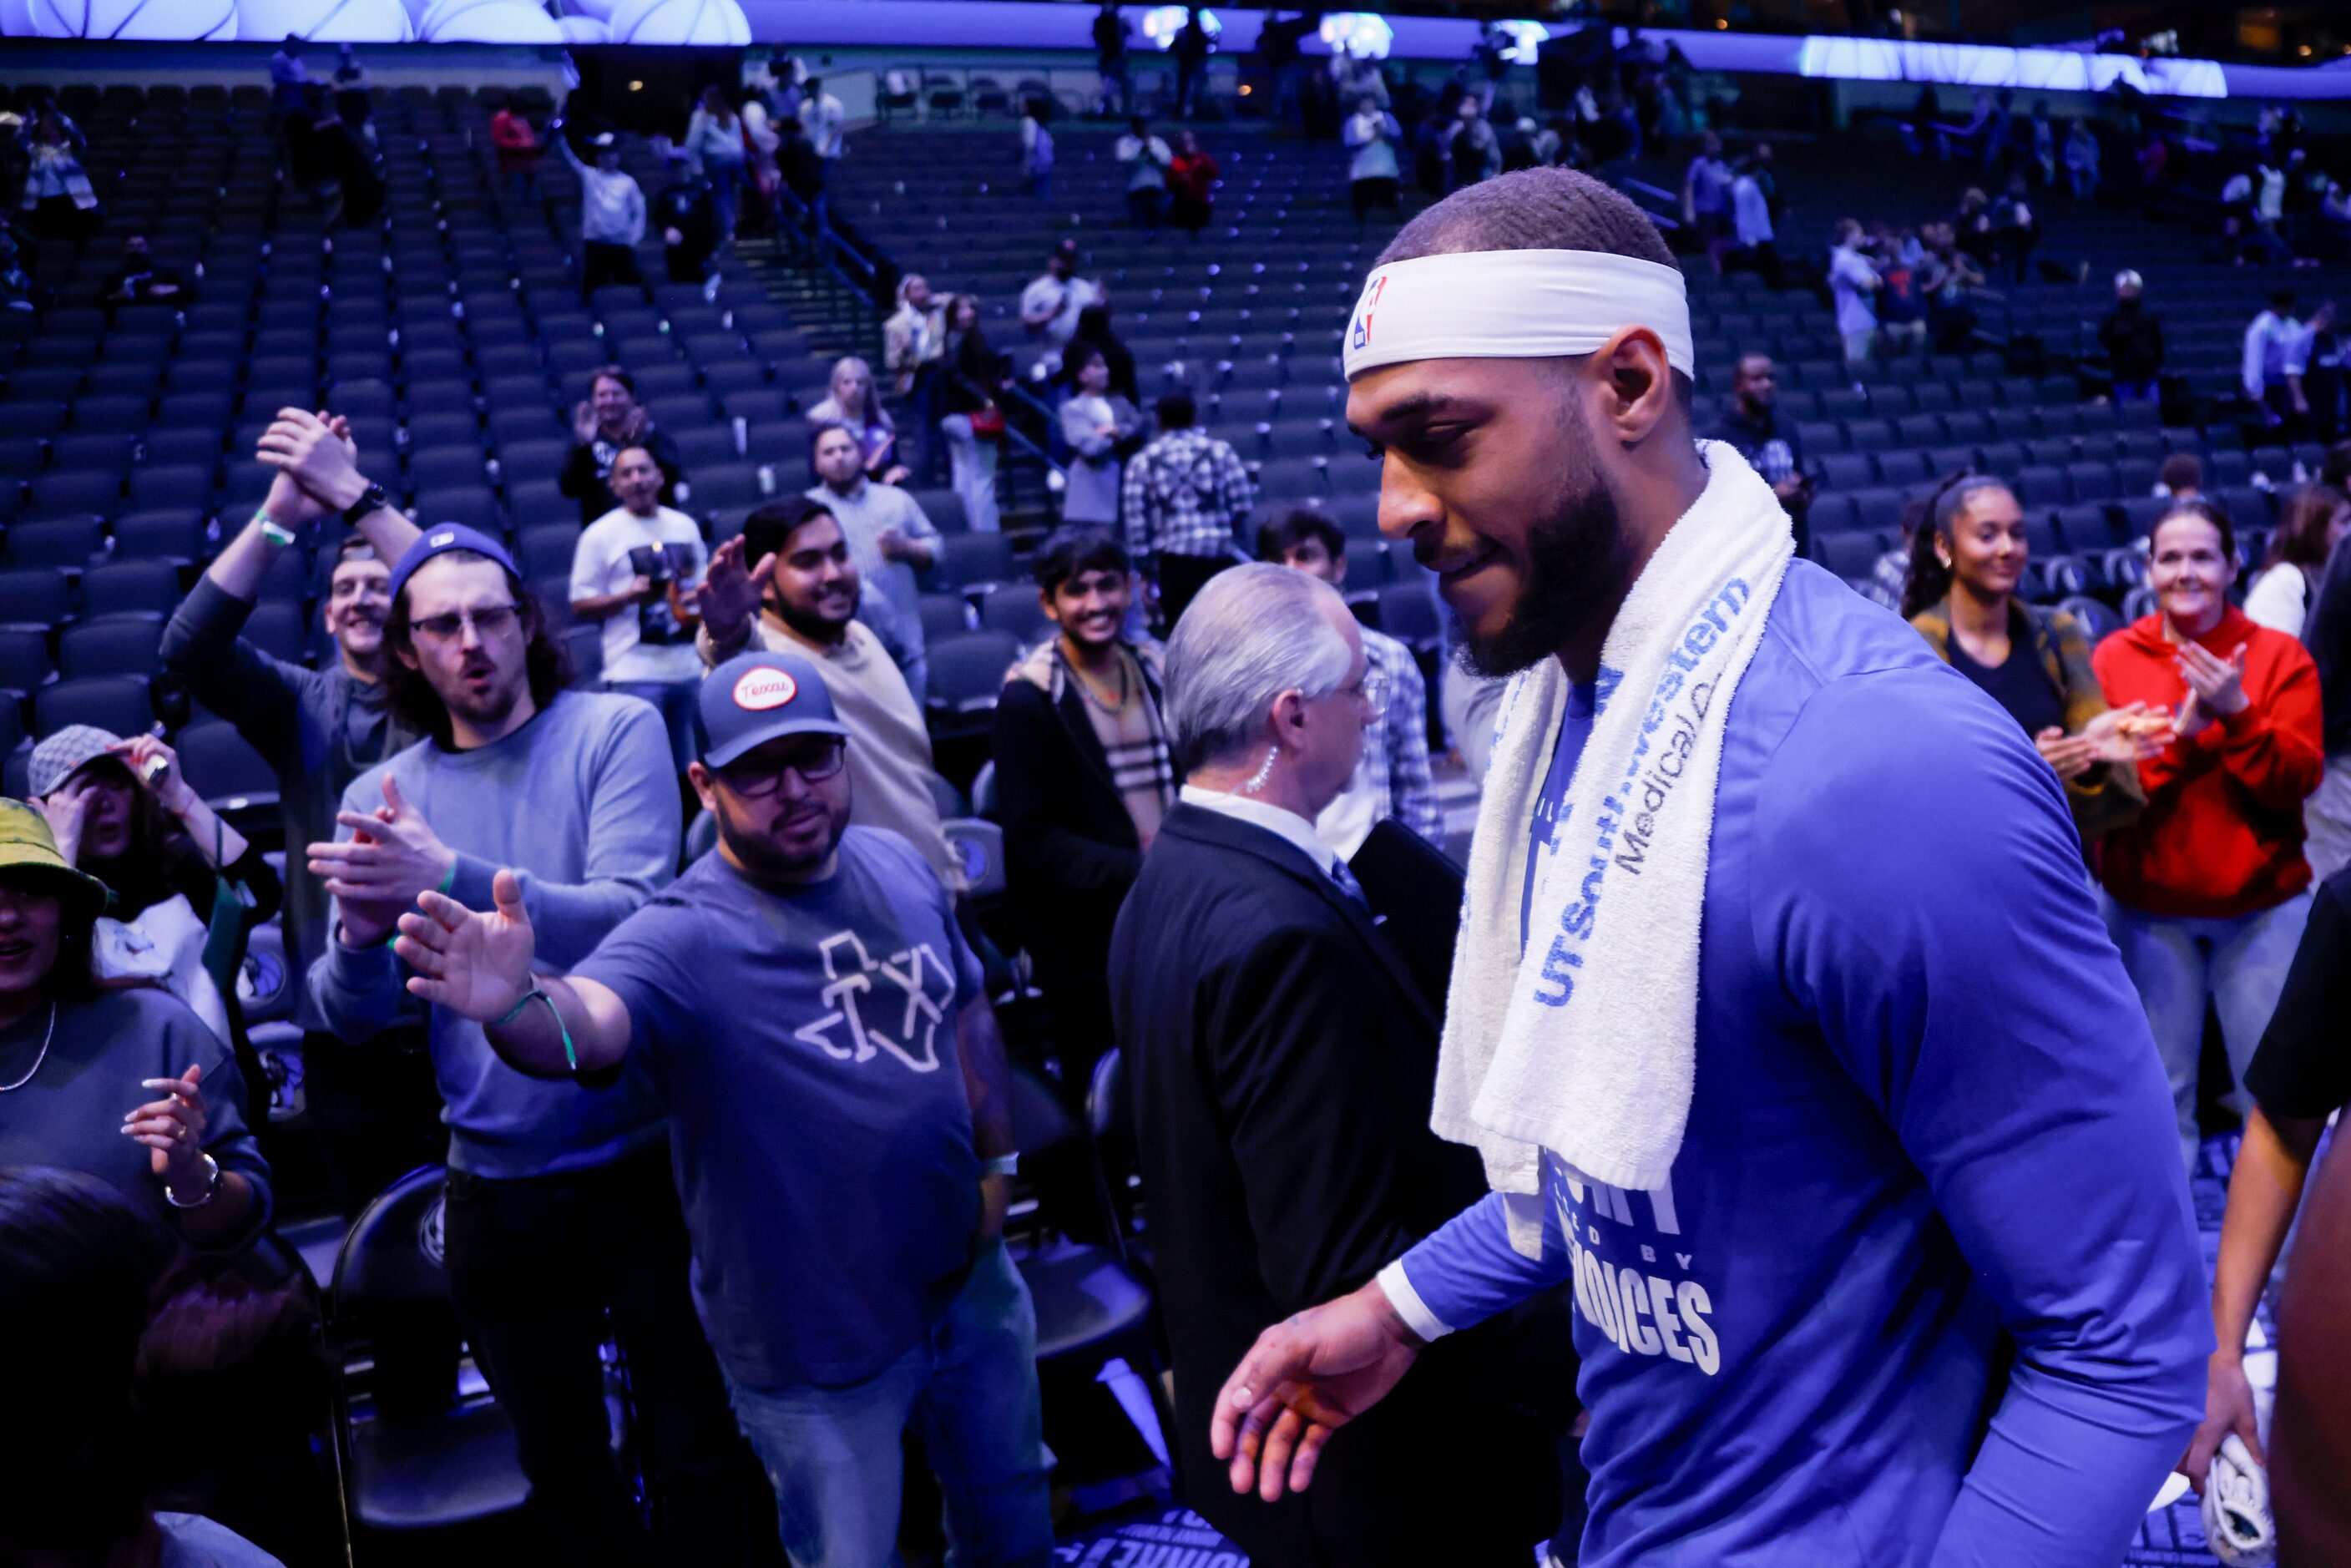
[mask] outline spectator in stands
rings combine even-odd
[[[1999,241],[1991,204],[1981,188],[1970,187],[1963,192],[1960,204],[1949,220],[1959,252],[1967,256],[1988,277],[1999,270]]]
[[[2351,1057],[2342,1050],[2341,1030],[2351,975],[2351,880],[2337,876],[2319,884],[2276,1006],[2245,1076],[2248,1107],[2242,1138],[2231,1166],[2217,1255],[2212,1300],[2216,1345],[2208,1366],[2207,1415],[2179,1467],[2199,1493],[2207,1492],[2213,1455],[2226,1437],[2237,1436],[2256,1463],[2270,1463],[2242,1359],[2258,1308],[2292,1229],[2328,1121],[2351,1102]],[[2303,1224],[2303,1245],[2316,1248],[2331,1268],[2341,1264],[2340,1229],[2328,1228],[2314,1208]],[[2273,1492],[2282,1538],[2290,1542],[2292,1491],[2277,1484]],[[2287,1377],[2314,1390],[2313,1367],[2288,1362]],[[2339,1317],[2319,1330],[2338,1343],[2345,1325]],[[2275,1446],[2291,1449],[2292,1437],[2278,1436]],[[2281,1334],[2282,1354],[2294,1348],[2290,1337]],[[2276,1426],[2291,1432],[2291,1416]]]
[[[351,132],[373,150],[378,141],[372,122],[369,73],[357,62],[350,44],[339,45],[339,62],[330,80],[334,110]]]
[[[1970,298],[1970,291],[1981,287],[1987,280],[1971,257],[1959,248],[1953,225],[1947,223],[1928,225],[1922,235],[1927,249],[1922,283],[1928,296],[1929,336],[1937,350],[1947,352],[1963,350],[1972,340],[1979,316]]]
[[[747,153],[742,121],[722,89],[715,84],[705,88],[691,117],[681,146],[690,169],[710,184],[720,244],[731,244],[735,235],[741,187],[745,178]]]
[[[235,1297],[187,1267],[172,1230],[91,1174],[11,1157],[0,1163],[0,1331],[11,1343],[37,1348],[10,1370],[11,1406],[40,1417],[22,1423],[0,1447],[0,1561],[61,1568],[136,1563],[168,1568],[283,1568],[279,1559],[212,1518],[186,1511],[177,1491],[186,1457],[172,1441],[190,1362],[213,1360],[262,1329],[270,1303],[251,1293]],[[236,1468],[246,1455],[220,1451],[221,1424],[208,1423],[206,1461],[218,1469]],[[240,1172],[221,1178],[244,1186]]]
[[[2249,620],[2300,641],[2311,607],[2316,603],[2330,556],[2345,534],[2351,531],[2351,499],[2343,492],[2314,482],[2301,486],[2285,500],[2278,526],[2270,536],[2262,567],[2249,587],[2242,608]]]
[[[2201,498],[2204,487],[2205,475],[2201,456],[2193,453],[2175,453],[2167,456],[2161,464],[2153,495],[2185,503]]]
[[[1109,530],[1071,525],[1052,533],[1031,562],[1041,606],[1057,632],[1009,670],[996,706],[993,752],[1012,910],[1048,1004],[1064,1083],[1081,1098],[1097,1059],[1113,1040],[1107,976],[1111,932],[1117,912],[1175,795],[1176,778],[1164,724],[1159,647],[1123,637],[1133,584],[1130,557]]]
[[[88,150],[87,137],[52,99],[43,99],[28,110],[17,130],[18,147],[27,167],[20,201],[30,232],[38,239],[81,239],[96,226],[99,203],[80,158]]]
[[[531,973],[541,939],[512,872],[498,873],[496,909],[478,913],[434,894],[403,923],[399,952],[419,970],[418,989],[483,1022],[500,1058],[538,1081],[633,1071],[653,1083],[672,1113],[670,1139],[694,1244],[694,1281],[739,1424],[774,1484],[781,1542],[796,1563],[882,1563],[895,1556],[904,1438],[920,1431],[960,1561],[1043,1564],[1054,1556],[1032,1305],[1000,1238],[1014,1166],[1008,1071],[980,967],[946,895],[908,845],[889,833],[851,827],[852,789],[843,754],[857,744],[805,654],[753,653],[717,667],[705,684],[695,786],[718,825],[719,845],[559,978]]]
[[[1216,160],[1200,146],[1194,132],[1186,130],[1178,132],[1175,156],[1166,167],[1167,218],[1171,225],[1193,235],[1196,240],[1213,217],[1213,191],[1221,172]]]
[[[1864,253],[1861,224],[1850,218],[1839,222],[1828,260],[1828,280],[1834,303],[1836,328],[1842,340],[1844,364],[1854,371],[1870,360],[1878,325],[1874,299],[1882,281]]]
[[[1165,140],[1153,132],[1146,118],[1137,115],[1131,119],[1128,131],[1121,136],[1115,145],[1114,156],[1126,171],[1125,200],[1131,222],[1139,229],[1156,229],[1161,220],[1167,199],[1166,172],[1175,157]]]
[[[1805,457],[1796,425],[1780,426],[1776,414],[1776,365],[1769,355],[1750,352],[1739,358],[1731,382],[1732,402],[1707,435],[1732,445],[1772,490],[1791,517],[1800,559],[1806,554],[1809,538],[1808,517],[1815,488],[1805,469]]]
[[[2145,308],[2142,278],[2136,270],[2125,269],[2115,276],[2116,304],[2098,327],[2098,340],[2109,361],[2114,400],[2118,402],[2158,401],[2166,347],[2161,321]]]
[[[756,201],[763,226],[777,224],[781,172],[778,158],[783,141],[763,91],[747,88],[741,94],[739,104],[747,156],[746,175],[752,198]]]
[[[2313,312],[2308,324],[2295,318],[2296,299],[2291,289],[2278,288],[2270,293],[2268,306],[2250,322],[2243,338],[2241,381],[2246,398],[2261,405],[2271,426],[2297,425],[2311,413],[2304,382],[2314,333],[2333,322],[2332,302]]]
[[[1065,238],[1057,243],[1048,256],[1045,271],[1023,289],[1019,315],[1031,340],[1056,356],[1074,334],[1080,311],[1102,300],[1106,293],[1099,282],[1077,276],[1079,251],[1076,240]]]
[[[1113,528],[1117,525],[1123,460],[1138,443],[1143,417],[1133,401],[1112,392],[1110,366],[1101,348],[1074,345],[1065,356],[1065,368],[1074,368],[1076,385],[1072,395],[1060,406],[1061,434],[1072,452],[1061,508],[1062,522]]]
[[[1774,291],[1783,285],[1783,267],[1776,248],[1776,237],[1769,195],[1759,174],[1761,165],[1757,155],[1769,150],[1761,148],[1740,160],[1730,188],[1732,235],[1737,263],[1756,272]]]
[[[602,285],[642,286],[633,247],[643,239],[646,224],[646,204],[636,180],[622,171],[617,133],[606,131],[589,140],[596,160],[592,166],[580,161],[559,120],[550,129],[556,144],[579,178],[581,185],[581,234],[583,247],[581,292],[584,302]]]
[[[293,847],[331,838],[343,793],[358,776],[418,739],[389,707],[384,682],[384,623],[389,609],[389,568],[416,538],[416,528],[387,497],[362,509],[356,531],[334,549],[320,624],[335,644],[336,659],[318,671],[276,658],[242,634],[270,563],[328,515],[325,506],[281,474],[258,514],[225,546],[163,630],[162,664],[204,708],[228,721],[276,773],[284,843]],[[370,1052],[352,1052],[329,1033],[302,976],[326,951],[329,895],[298,853],[286,865],[284,944],[295,991],[294,1020],[303,1030],[304,1092],[338,1205],[347,1222],[399,1175],[444,1157],[447,1139],[429,1056],[413,1030]],[[298,410],[262,446],[265,462],[314,418]]]
[[[1482,182],[1500,172],[1499,143],[1490,123],[1485,119],[1475,95],[1463,97],[1445,134],[1445,156],[1449,173],[1448,189],[1458,189]]]
[[[805,231],[820,251],[831,243],[826,160],[818,152],[797,118],[775,120],[779,138],[777,158],[782,187],[789,192],[806,214]]]
[[[2323,758],[2320,686],[2313,659],[2292,639],[2252,622],[2225,597],[2234,572],[2234,539],[2226,514],[2206,501],[2178,506],[2156,525],[2149,565],[2158,610],[2101,643],[2093,662],[2109,702],[2177,713],[2164,749],[2138,765],[2147,805],[2137,822],[2105,837],[2101,860],[2106,920],[2143,1002],[2174,1093],[2183,1159],[2192,1170],[2198,1145],[2198,1061],[2208,1003],[2218,1013],[2232,1074],[2240,1083],[2274,1007],[2309,907],[2310,868],[2303,854],[2303,801],[2320,782]]]
[[[1929,334],[1923,251],[1916,236],[1906,230],[1898,239],[1888,228],[1876,245],[1873,263],[1881,281],[1874,300],[1878,324],[1874,347],[1879,356],[1890,359],[1910,352],[1925,353]]]
[[[1096,50],[1100,89],[1099,111],[1103,117],[1129,111],[1133,97],[1128,52],[1129,29],[1120,7],[1112,0],[1104,0],[1091,24],[1091,34]]]
[[[267,1224],[271,1205],[270,1172],[244,1118],[245,1089],[225,1037],[205,1026],[183,1002],[158,987],[108,985],[93,948],[110,890],[61,852],[40,811],[13,800],[0,804],[0,1167],[51,1165],[99,1177],[194,1246],[225,1251],[243,1248]],[[12,1372],[12,1398],[20,1397],[30,1363]],[[0,1296],[22,1279],[13,1270],[0,1276]],[[18,1521],[0,1519],[0,1536]],[[44,1427],[61,1413],[43,1411]]]
[[[1444,823],[1428,761],[1428,706],[1426,682],[1412,650],[1395,638],[1366,626],[1359,628],[1367,663],[1366,699],[1379,716],[1365,730],[1361,757],[1347,786],[1313,819],[1316,835],[1343,860],[1352,862],[1376,822],[1392,818],[1437,847],[1444,846]],[[1259,527],[1256,540],[1257,559],[1299,570],[1342,590],[1348,571],[1343,532],[1323,514],[1301,507]]]
[[[878,636],[858,618],[862,590],[854,559],[838,522],[822,504],[804,497],[767,503],[748,515],[741,538],[728,540],[716,550],[699,603],[703,624],[696,642],[705,664],[716,667],[745,650],[801,653],[811,659],[852,742],[848,760],[854,824],[888,830],[911,842],[951,893],[965,886],[959,861],[946,839],[935,796],[933,752],[922,709]]]
[[[659,503],[665,478],[650,450],[626,445],[615,455],[610,482],[620,504],[584,529],[577,542],[569,582],[569,605],[574,616],[601,626],[601,674],[605,690],[647,701],[662,715],[680,775],[694,758],[693,706],[702,670],[692,648],[697,621],[693,603],[707,563],[700,528],[692,518]]]
[[[2072,121],[2064,143],[2062,157],[2073,194],[2077,201],[2090,203],[2095,202],[2100,180],[2101,145],[2087,119],[2084,118]]]
[[[178,303],[183,296],[182,276],[177,268],[156,266],[144,235],[133,233],[123,240],[121,265],[110,275],[102,287],[100,299],[110,307],[125,303]]]
[[[304,91],[310,78],[298,49],[303,39],[298,33],[288,32],[279,48],[270,57],[267,67],[271,88],[273,115],[281,119],[299,111]]]
[[[1977,474],[1947,480],[1930,503],[1926,538],[1913,541],[1902,612],[1935,652],[2014,717],[2064,785],[2077,830],[2087,843],[2135,819],[2144,803],[2135,764],[2158,748],[2137,737],[2149,714],[2144,705],[2111,709],[2096,678],[2082,624],[2063,611],[2028,604],[2016,592],[2029,559],[2022,507],[2003,481]]]
[[[2020,138],[2029,148],[2030,163],[2038,187],[2046,188],[2055,185],[2057,166],[2057,137],[2046,100],[2037,100]]]
[[[26,771],[26,792],[47,821],[61,857],[105,883],[113,897],[96,927],[95,972],[106,981],[158,985],[179,999],[224,1041],[233,1040],[231,1005],[246,934],[277,912],[281,884],[258,849],[188,786],[172,748],[151,734],[126,738],[78,723],[62,727],[36,744]]]
[[[687,1293],[688,1243],[666,1154],[663,1108],[640,1071],[603,1087],[538,1082],[497,1061],[478,1023],[445,1005],[430,1005],[430,1037],[452,1134],[443,1248],[449,1289],[465,1338],[512,1424],[546,1550],[583,1563],[653,1561],[635,1492],[611,1451],[599,1347],[611,1332],[627,1356],[637,1448],[669,1563],[738,1562],[745,1515],[727,1399]],[[403,1013],[405,972],[388,944],[420,894],[440,889],[469,909],[521,899],[549,967],[574,964],[674,873],[679,848],[678,795],[658,714],[628,697],[567,690],[563,649],[500,543],[453,523],[428,528],[392,568],[387,670],[391,704],[409,727],[430,737],[356,779],[345,795],[337,841],[308,845],[308,861],[336,900],[332,939],[308,979],[328,1026],[354,1045],[378,1035]],[[287,469],[331,506],[355,477],[323,441],[287,459]]]
[[[499,170],[512,192],[536,200],[539,190],[537,169],[542,149],[535,126],[526,115],[517,112],[512,99],[502,100],[488,127]]]
[[[2021,172],[2011,176],[2006,191],[1990,208],[1995,255],[2015,285],[2026,282],[2030,262],[2040,240],[2038,219],[2032,210],[2026,179]]]
[[[579,498],[583,528],[620,504],[609,483],[613,463],[623,447],[640,447],[653,454],[665,478],[659,500],[666,506],[674,500],[674,483],[683,476],[674,444],[666,433],[657,429],[650,413],[635,399],[633,378],[620,365],[605,365],[591,375],[589,397],[575,406],[572,414],[573,445],[558,482],[562,494]]]
[[[1019,124],[1020,159],[1026,193],[1047,202],[1051,201],[1051,185],[1055,157],[1054,141],[1046,122],[1050,115],[1050,99],[1033,95],[1024,101],[1024,111]]]
[[[918,407],[928,408],[922,388],[926,378],[935,382],[935,373],[945,356],[947,333],[946,319],[946,302],[934,294],[924,275],[908,273],[900,279],[895,290],[896,309],[883,323],[884,369],[891,381],[892,397],[914,399]]]
[[[1693,245],[1703,248],[1719,271],[1731,214],[1731,189],[1737,173],[1723,156],[1720,136],[1710,131],[1702,135],[1698,151],[1687,166],[1681,190],[1681,214]]]
[[[1185,23],[1169,44],[1169,52],[1176,66],[1176,114],[1180,120],[1198,118],[1202,112],[1208,57],[1216,47],[1216,39],[1210,35],[1198,5],[1186,5]]]
[[[1163,626],[1173,629],[1188,603],[1211,577],[1234,563],[1235,534],[1254,503],[1254,489],[1243,464],[1228,444],[1198,428],[1196,406],[1189,392],[1178,390],[1163,394],[1155,407],[1159,434],[1129,460],[1123,479],[1122,515],[1128,550],[1157,587]]]
[[[860,444],[863,473],[878,484],[897,486],[910,476],[910,470],[896,459],[896,425],[876,393],[871,367],[861,358],[847,355],[836,362],[830,376],[828,395],[809,409],[805,416],[811,426],[837,423],[849,431]]]
[[[1008,383],[1003,361],[987,343],[976,298],[961,294],[950,299],[946,313],[947,327],[944,360],[941,431],[950,461],[953,486],[964,506],[967,526],[976,532],[998,532],[999,516],[995,486],[998,446],[1004,431],[1003,416],[996,400]]]
[[[664,269],[669,282],[695,285],[704,284],[712,272],[711,259],[720,239],[713,184],[688,166],[682,168],[680,175],[655,198],[653,216],[661,225],[664,247]],[[673,160],[684,164],[684,154],[674,152]]]
[[[819,482],[804,494],[831,512],[845,535],[862,582],[886,604],[892,626],[884,640],[894,640],[894,653],[918,706],[927,693],[925,640],[915,572],[935,565],[940,552],[939,531],[912,495],[893,486],[873,484],[865,475],[862,450],[853,432],[841,425],[819,425],[813,428],[810,456]]]
[[[825,89],[820,79],[812,76],[804,81],[799,119],[813,152],[828,164],[841,158],[845,151],[845,110],[840,99]]]
[[[1337,593],[1295,571],[1253,563],[1208,586],[1169,648],[1168,722],[1187,776],[1117,921],[1108,965],[1116,1031],[1132,1081],[1176,1388],[1177,1463],[1210,1479],[1192,1502],[1257,1563],[1513,1563],[1557,1518],[1554,1454],[1506,1375],[1515,1324],[1471,1331],[1451,1369],[1398,1389],[1406,1403],[1326,1449],[1315,1490],[1272,1506],[1234,1492],[1208,1448],[1217,1385],[1260,1330],[1339,1291],[1353,1289],[1483,1191],[1476,1159],[1429,1133],[1437,1010],[1379,931],[1353,875],[1311,824],[1347,787],[1375,712],[1360,632]],[[1420,1445],[1434,1431],[1481,1433],[1479,1442]]]
[[[1403,134],[1395,116],[1375,99],[1366,94],[1356,100],[1356,109],[1343,129],[1343,141],[1351,151],[1349,175],[1354,216],[1361,223],[1375,206],[1399,214],[1399,167],[1395,148]]]
[[[1080,312],[1078,326],[1065,351],[1061,383],[1073,389],[1077,383],[1073,357],[1085,347],[1100,350],[1110,372],[1110,392],[1140,404],[1134,358],[1112,324],[1110,309],[1106,305],[1095,304]]]

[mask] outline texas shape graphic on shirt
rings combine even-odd
[[[796,1037],[820,1049],[834,1059],[862,1063],[884,1051],[915,1072],[931,1072],[940,1066],[935,1034],[954,999],[955,978],[927,942],[878,960],[872,957],[854,932],[845,930],[825,939],[819,947],[828,980],[820,998],[834,1010],[796,1030]],[[832,1031],[845,1024],[846,1043],[835,1041]],[[896,989],[877,991],[877,981]]]

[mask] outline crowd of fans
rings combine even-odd
[[[620,364],[594,373],[559,482],[580,510],[562,613],[597,626],[601,689],[574,687],[552,607],[499,538],[393,507],[341,419],[288,407],[259,442],[277,481],[170,621],[162,662],[275,768],[288,856],[283,878],[189,786],[162,739],[69,727],[33,749],[25,804],[0,807],[0,1160],[85,1174],[0,1178],[1,1318],[91,1313],[71,1364],[120,1382],[172,1243],[235,1256],[268,1229],[274,1201],[220,956],[284,904],[314,1120],[346,1215],[417,1162],[448,1162],[444,1257],[465,1337],[510,1416],[552,1547],[578,1562],[751,1562],[760,1470],[796,1560],[877,1560],[897,1530],[901,1434],[920,1430],[956,1542],[983,1562],[1040,1562],[1051,1546],[1033,1317],[1000,1239],[1013,1166],[1006,1071],[967,873],[940,810],[922,588],[943,536],[908,485],[944,467],[971,530],[992,533],[1012,354],[988,342],[978,302],[905,276],[883,327],[882,367],[842,357],[808,414],[808,486],[765,502],[716,547],[674,502],[691,476]],[[1886,589],[1931,649],[2017,721],[2062,789],[2171,1084],[2183,1159],[2195,1166],[2208,1009],[2249,1117],[2222,1258],[2210,1444],[2252,1423],[2237,1355],[2334,1092],[2305,1060],[2341,968],[2351,829],[2351,444],[2291,497],[2244,592],[2232,520],[2181,461],[2145,549],[2151,609],[2095,644],[2079,618],[2029,598],[2026,515],[2001,476],[1957,474],[1921,500]],[[1018,301],[1019,344],[1054,390],[1067,483],[1029,568],[1046,630],[1004,671],[989,741],[1011,924],[1046,1009],[1061,1084],[1080,1099],[1120,1031],[1108,977],[1117,916],[1186,777],[1165,640],[1240,557],[1342,589],[1350,539],[1317,509],[1261,516],[1248,467],[1181,388],[1144,401],[1104,288],[1063,240]],[[1921,147],[1980,161],[1986,180],[1942,223],[1837,226],[1822,271],[1848,367],[1968,343],[1981,288],[2088,270],[2041,256],[2036,201],[2100,197],[2098,140],[1998,96],[1962,126],[1920,112]],[[674,152],[679,178],[649,205],[607,131],[585,140],[505,109],[491,128],[504,175],[528,185],[549,140],[582,185],[582,289],[639,281],[633,247],[658,220],[676,280],[695,282],[749,225],[822,225],[822,163],[843,153],[841,105],[812,77],[704,93]],[[1688,122],[1687,68],[1646,57],[1574,86],[1568,110],[1539,126],[1471,74],[1424,105],[1343,54],[1325,79],[1267,46],[1289,106],[1332,99],[1358,218],[1399,208],[1406,178],[1441,193],[1535,164],[1605,168]],[[1405,643],[1353,629],[1362,745],[1301,821],[1338,883],[1383,821],[1442,846],[1426,674]],[[1705,133],[1677,193],[1690,265],[1785,278],[1772,150]],[[2345,427],[2333,311],[2279,294],[2245,332],[2242,392],[2272,424],[2326,439]],[[290,174],[342,222],[364,219],[364,73],[319,81],[274,64]],[[1766,355],[1746,354],[1711,435],[1746,456],[1804,536],[1816,480]],[[1136,227],[1206,228],[1219,172],[1195,135],[1134,116],[1114,147]],[[314,671],[271,657],[240,633],[269,564],[299,541],[325,554],[330,662]],[[26,203],[36,232],[70,234],[88,204],[72,123],[52,110],[27,120]],[[2098,335],[2120,401],[2160,396],[2166,340],[2137,273],[2123,272]],[[145,1507],[143,1455],[105,1508],[0,1528],[44,1543],[205,1529]],[[624,1352],[649,1508],[641,1510],[607,1440],[599,1348],[608,1331]],[[1196,110],[1209,39],[1196,8],[1175,41],[1179,117]],[[132,246],[107,297],[167,300],[184,284]],[[1123,21],[1098,19],[1105,110],[1133,109]],[[2264,190],[2229,228],[2234,257],[2282,231]],[[1050,191],[1050,114],[1023,120],[1023,176]],[[827,1075],[882,1056],[906,1075]],[[2322,235],[2332,185],[2295,233]]]

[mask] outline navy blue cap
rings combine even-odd
[[[696,715],[701,759],[707,768],[722,768],[770,740],[803,733],[848,737],[851,732],[838,719],[831,699],[816,664],[798,653],[780,652],[749,652],[727,660],[707,674],[700,689]]]
[[[498,563],[510,577],[519,581],[522,576],[503,543],[465,524],[444,523],[426,528],[392,567],[389,586],[390,598],[396,603],[407,580],[424,562],[449,550],[462,549],[473,551]]]

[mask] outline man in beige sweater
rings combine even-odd
[[[849,749],[852,824],[889,829],[904,837],[930,862],[951,894],[963,892],[967,881],[946,835],[931,786],[934,761],[923,716],[900,672],[873,633],[855,619],[862,585],[843,533],[831,513],[817,500],[793,497],[764,505],[747,517],[743,535],[716,550],[698,597],[702,622],[695,643],[706,665],[714,666],[747,647],[799,652],[813,658],[853,743]]]

